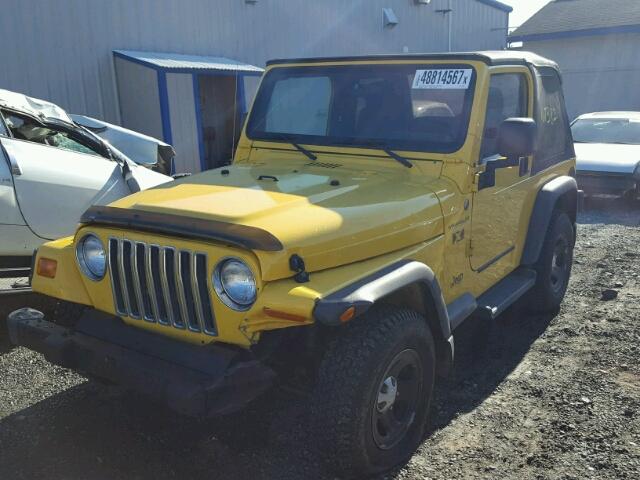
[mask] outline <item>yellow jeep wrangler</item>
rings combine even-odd
[[[294,382],[309,397],[310,420],[321,451],[340,471],[358,474],[385,470],[407,459],[422,441],[436,374],[446,375],[453,363],[455,330],[466,319],[489,321],[526,294],[534,310],[556,310],[564,297],[571,271],[577,201],[574,152],[557,64],[531,53],[505,52],[279,60],[269,63],[231,165],[175,181],[86,212],[74,236],[45,244],[35,258],[33,290],[65,301],[52,320],[31,309],[15,311],[7,321],[12,342],[43,353],[50,361],[94,377],[133,388],[190,415],[207,416],[238,410],[277,382]]]

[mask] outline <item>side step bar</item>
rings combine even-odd
[[[478,305],[478,312],[484,317],[488,319],[494,319],[531,289],[535,284],[537,274],[535,270],[527,268],[519,268],[510,274],[479,297],[477,301]]]
[[[537,274],[535,270],[521,267],[510,274],[488,290],[477,299],[469,293],[465,293],[446,306],[452,332],[466,319],[473,314],[479,314],[482,318],[493,320],[532,288],[535,284]]]

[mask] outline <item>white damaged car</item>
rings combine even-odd
[[[137,152],[137,162],[149,166],[173,156],[173,149],[167,150],[166,145],[144,136],[115,126],[84,117],[75,117],[87,126],[73,120],[64,110],[54,104],[17,93],[0,89],[0,278],[28,275],[32,253],[44,242],[72,234],[82,213],[91,205],[104,205],[135,192],[171,181],[171,177],[140,166],[115,145],[100,136],[108,133],[119,142],[124,149]]]
[[[598,194],[607,194],[620,195],[632,199],[637,198],[640,188],[640,112],[598,112],[581,115],[573,122],[571,127],[577,160],[576,171],[578,185],[587,195]]]

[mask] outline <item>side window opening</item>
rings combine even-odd
[[[516,117],[528,117],[528,84],[525,74],[506,74],[494,74],[491,78],[487,104],[480,159],[484,160],[498,155],[498,135],[500,126],[505,119]]]
[[[5,112],[4,117],[7,127],[13,137],[17,139],[40,144],[84,154],[102,156],[98,151],[74,138],[69,133],[41,125],[28,117],[19,115],[12,112]]]
[[[537,73],[538,95],[538,104],[536,114],[536,121],[538,125],[538,138],[536,156],[534,160],[533,173],[539,172],[555,164],[568,159],[574,155],[569,123],[565,105],[560,77],[553,68],[539,68]]]

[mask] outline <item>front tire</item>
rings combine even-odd
[[[551,220],[538,261],[535,266],[537,273],[537,279],[532,294],[530,305],[532,310],[542,313],[553,312],[559,308],[565,295],[568,286],[573,260],[573,252],[575,241],[575,233],[573,224],[566,213],[555,213]]]
[[[422,440],[433,391],[435,368],[435,350],[433,338],[424,318],[412,311],[388,306],[377,306],[363,317],[346,326],[329,346],[321,363],[312,400],[312,411],[319,451],[334,470],[350,476],[365,475],[387,470],[409,459]]]

